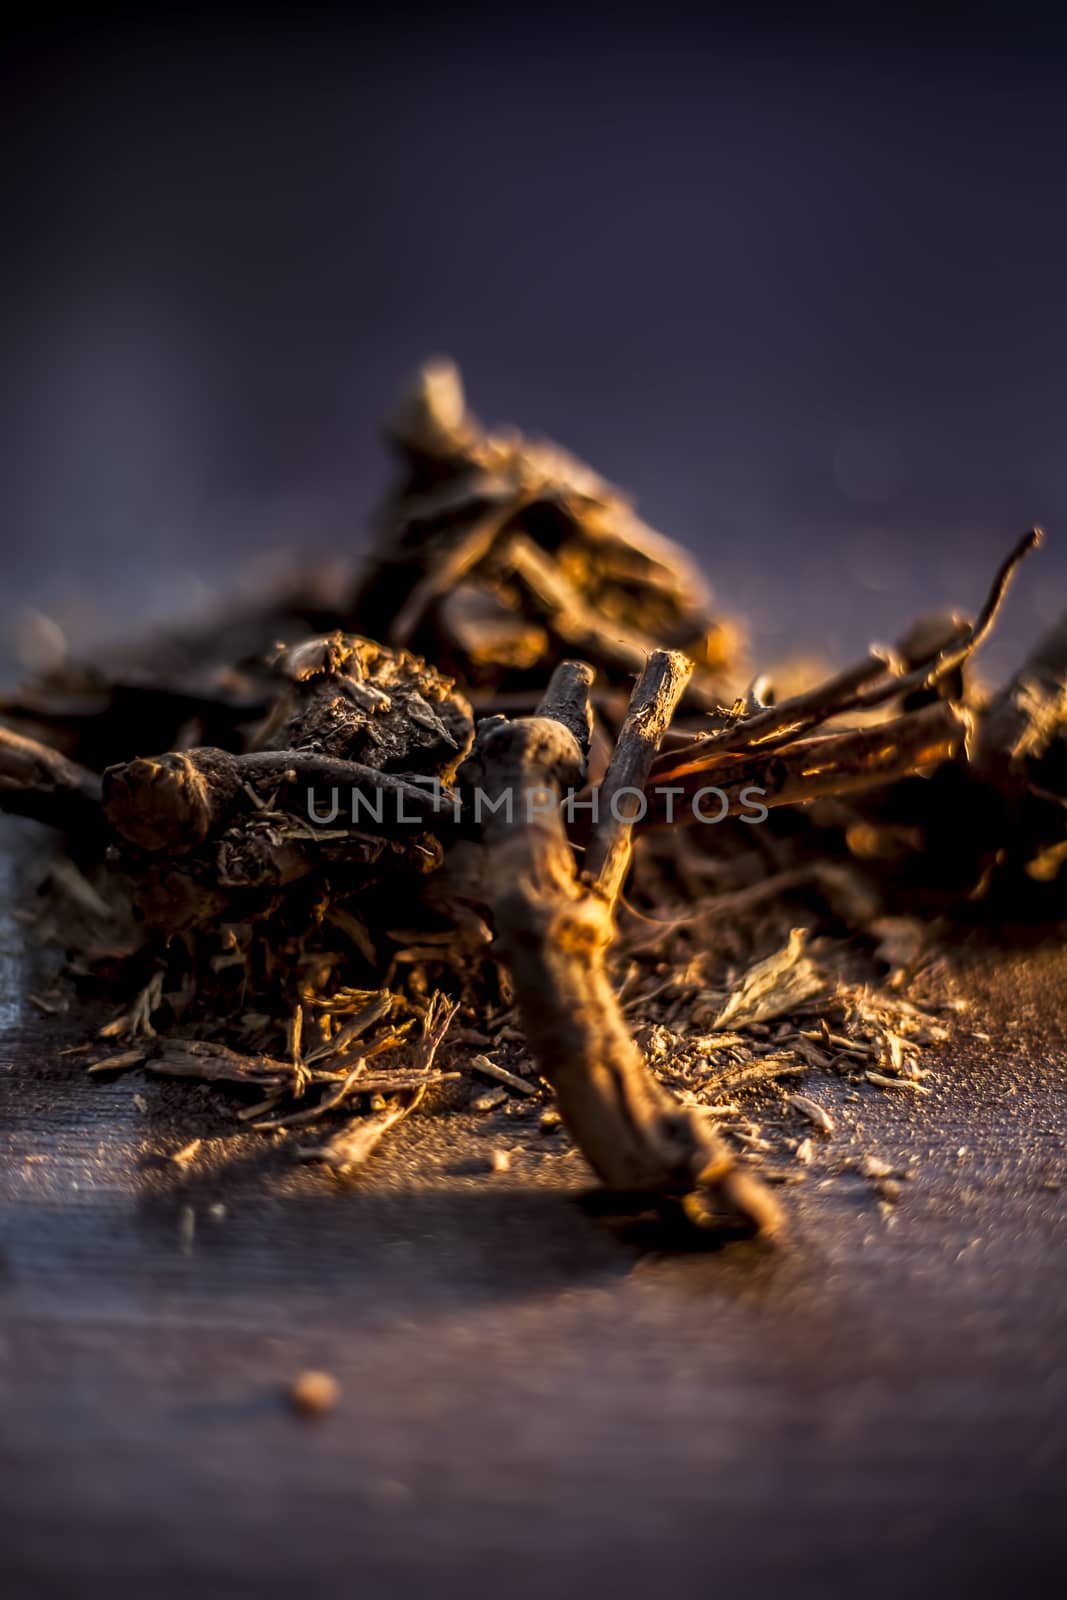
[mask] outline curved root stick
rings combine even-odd
[[[630,824],[610,815],[589,850],[597,881],[579,880],[559,805],[561,791],[582,782],[586,756],[581,732],[588,726],[587,698],[592,672],[567,662],[555,674],[538,716],[512,721],[492,719],[483,724],[459,781],[469,790],[478,789],[494,806],[483,825],[498,937],[510,965],[526,1033],[543,1075],[555,1088],[564,1121],[599,1177],[609,1188],[676,1198],[694,1223],[724,1225],[769,1236],[780,1231],[782,1216],[774,1199],[752,1176],[739,1169],[704,1117],[680,1104],[650,1075],[621,1014],[605,965],[613,930],[613,903],[628,861]],[[688,663],[669,652],[654,652],[640,680],[602,792],[641,785],[686,679]]]

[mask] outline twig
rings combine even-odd
[[[386,989],[370,996],[366,1004],[357,1015],[347,1022],[333,1038],[305,1054],[304,1063],[309,1067],[321,1060],[337,1056],[348,1049],[351,1044],[392,1009],[394,1002],[394,995]]]
[[[282,1113],[275,1117],[253,1123],[257,1131],[270,1131],[314,1123],[336,1108],[354,1092],[359,1095],[384,1095],[405,1094],[461,1079],[462,1074],[455,1071],[421,1073],[401,1070],[391,1074],[370,1075],[365,1073],[365,1062],[361,1062],[328,1094],[315,1106],[292,1114]]]
[[[208,1081],[229,1081],[269,1088],[293,1085],[298,1077],[293,1064],[263,1055],[254,1056],[242,1054],[223,1045],[197,1040],[168,1039],[159,1055],[147,1057],[145,1069],[162,1076],[199,1078]]]
[[[594,722],[591,691],[595,678],[594,669],[585,661],[563,660],[553,671],[548,686],[536,707],[534,714],[558,722],[574,736],[582,755],[583,765],[588,762]]]
[[[988,636],[1016,569],[1025,556],[1042,543],[1042,531],[1034,527],[1021,538],[998,569],[978,617],[924,661],[917,662],[911,670],[891,652],[873,650],[868,658],[811,690],[744,719],[722,731],[695,741],[685,750],[664,755],[653,767],[658,782],[710,768],[713,759],[737,751],[752,752],[790,741],[835,716],[873,709],[889,700],[934,687],[962,665]]]
[[[706,1081],[710,1089],[731,1091],[757,1083],[774,1080],[787,1076],[804,1075],[809,1069],[807,1064],[784,1057],[768,1056],[725,1071],[720,1074],[711,1074]]]
[[[341,1175],[346,1175],[364,1164],[387,1133],[416,1109],[425,1096],[427,1084],[424,1080],[415,1089],[381,1112],[351,1120],[323,1146],[299,1148],[298,1159],[322,1162]],[[433,996],[422,1020],[422,1032],[415,1054],[414,1071],[428,1075],[437,1051],[459,1008],[457,1003],[450,1002],[438,993]]]
[[[769,809],[806,803],[825,795],[839,795],[881,785],[943,763],[964,749],[973,728],[972,713],[945,700],[899,718],[859,730],[800,740],[780,750],[747,756],[728,754],[657,776],[647,792],[648,810],[639,827],[675,822],[717,821],[749,812],[758,802]],[[702,790],[714,795],[710,801],[697,800]]]
[[[989,592],[965,642],[954,650],[951,646],[941,651],[926,683],[927,688],[953,670],[975,651],[990,633],[1016,571],[1024,558],[1032,551],[1041,547],[1044,539],[1044,529],[1034,526],[1021,536],[996,573]]]
[[[252,1126],[261,1131],[266,1131],[314,1122],[341,1104],[367,1070],[365,1058],[359,1057],[339,1084],[335,1085],[316,1105],[290,1114],[254,1122]],[[364,1086],[359,1084],[360,1092],[364,1092]]]
[[[692,662],[675,651],[654,651],[636,685],[619,737],[598,793],[599,816],[586,851],[583,876],[613,905],[624,881],[631,854],[635,813],[623,811],[619,803],[624,794],[634,795],[640,801],[661,740],[692,673]]]
[[[883,680],[888,672],[902,673],[903,667],[887,650],[874,649],[868,657],[811,689],[732,724],[728,727],[660,756],[652,768],[658,781],[703,769],[714,758],[739,751],[753,752],[796,738],[852,706],[858,693],[872,682]]]
[[[139,1066],[145,1059],[146,1053],[144,1049],[133,1049],[88,1063],[86,1069],[89,1074],[97,1074],[122,1071],[132,1067]]]
[[[799,890],[816,888],[828,902],[840,899],[850,886],[843,887],[842,881],[851,869],[816,861],[800,867],[786,869],[738,889],[704,896],[696,901],[691,910],[660,918],[638,910],[625,900],[621,902],[628,915],[640,924],[657,928],[657,933],[645,939],[629,938],[621,950],[627,958],[653,948],[673,931],[708,918],[743,917],[770,901],[779,900]],[[641,996],[627,1002],[628,1007],[639,1003]]]
[[[873,1070],[868,1070],[865,1074],[867,1081],[881,1088],[907,1092],[920,1095],[928,1095],[932,1092],[928,1087],[911,1079],[897,1078],[890,1077]]]
[[[471,1067],[475,1071],[493,1079],[527,1097],[536,1097],[539,1091],[537,1087],[493,1062],[487,1056],[479,1054],[471,1059]]]
[[[0,725],[0,809],[73,832],[88,827],[99,828],[102,823],[100,778],[48,746]]]

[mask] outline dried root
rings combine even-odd
[[[704,578],[681,550],[640,522],[624,496],[568,453],[549,443],[526,441],[515,433],[486,434],[468,413],[459,373],[448,362],[424,368],[391,432],[404,476],[387,512],[385,527],[357,588],[353,604],[353,626],[374,633],[386,618],[386,642],[425,652],[476,692],[526,690],[535,701],[559,657],[578,653],[594,665],[604,682],[628,687],[654,643],[684,651],[696,665],[686,697],[691,709],[712,710],[723,695],[727,672],[736,669],[737,630],[711,615]]]
[[[588,752],[588,690],[593,673],[573,662],[558,668],[536,717],[484,723],[460,778],[500,802],[514,796],[533,797],[537,814],[495,812],[482,831],[491,879],[500,886],[492,904],[499,938],[514,981],[525,1030],[543,1076],[554,1086],[564,1120],[595,1171],[608,1188],[679,1198],[693,1218],[726,1221],[770,1235],[781,1228],[780,1209],[758,1181],[739,1169],[704,1117],[677,1104],[648,1072],[621,1013],[606,967],[606,954],[612,939],[614,902],[629,863],[631,825],[610,808],[588,847],[585,873],[579,879],[556,800],[584,778]],[[638,683],[604,783],[606,797],[641,789],[692,667],[685,659],[669,652],[654,652]]]
[[[424,371],[393,433],[404,473],[380,545],[349,600],[304,591],[234,621],[227,661],[202,637],[175,643],[158,671],[62,669],[0,707],[14,727],[0,727],[0,807],[55,825],[70,841],[51,878],[64,903],[55,918],[81,977],[119,974],[138,995],[103,1032],[129,1046],[90,1062],[90,1072],[147,1071],[244,1086],[260,1097],[237,1114],[265,1132],[322,1125],[323,1141],[300,1152],[343,1174],[360,1169],[388,1131],[459,1074],[435,1056],[460,1009],[450,1040],[487,1052],[456,1061],[493,1080],[493,1093],[530,1106],[550,1084],[569,1132],[607,1188],[683,1208],[693,1220],[773,1237],[782,1230],[782,1210],[755,1173],[768,1145],[732,1099],[814,1071],[841,1073],[870,1086],[926,1094],[917,1050],[944,1034],[902,991],[929,955],[918,916],[972,904],[999,882],[1053,893],[1067,854],[1067,625],[1053,631],[1003,692],[987,700],[971,684],[970,659],[992,626],[1015,568],[1040,539],[1032,529],[1006,558],[975,621],[940,615],[806,692],[775,705],[764,679],[730,701],[738,648],[683,555],[640,524],[621,495],[556,448],[484,433],[470,418],[453,368]],[[829,1139],[834,1122],[810,1095],[795,1094],[781,1103]],[[863,941],[869,954],[861,982],[847,968]],[[750,829],[754,796],[767,825]]]

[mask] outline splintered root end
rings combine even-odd
[[[771,1242],[779,1240],[785,1232],[785,1214],[772,1194],[757,1178],[734,1165],[730,1159],[712,1164],[699,1175],[696,1188],[682,1198],[681,1204],[686,1220],[701,1230],[734,1233]]]
[[[138,759],[108,768],[104,775],[104,805],[110,823],[123,838],[144,850],[155,851],[171,848],[188,849],[202,842],[210,830],[214,810],[207,782],[192,760],[182,753],[169,753],[158,757]]]

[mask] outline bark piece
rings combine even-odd
[[[730,996],[712,1025],[715,1030],[736,1029],[767,1021],[790,1011],[826,989],[829,980],[807,954],[805,929],[793,929],[786,946],[749,969]]]
[[[466,701],[454,691],[453,681],[405,650],[391,650],[367,638],[338,632],[280,651],[274,664],[284,688],[254,743],[257,749],[283,751],[301,749],[360,763],[386,773],[415,770],[448,779],[469,748],[474,724]]]

